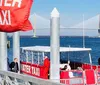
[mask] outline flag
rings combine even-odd
[[[27,31],[32,29],[32,26],[29,20],[28,19],[30,14],[30,10],[32,5],[33,0],[0,0],[0,31],[5,32],[10,32],[23,31]]]

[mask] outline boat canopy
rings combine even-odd
[[[50,46],[31,46],[27,47],[21,47],[22,50],[30,51],[34,51],[45,52],[50,52]],[[64,52],[75,51],[91,51],[91,48],[82,48],[70,47],[60,47],[60,52]]]

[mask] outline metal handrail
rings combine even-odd
[[[4,71],[0,70],[0,75],[3,75],[4,76],[4,80],[7,80],[7,77],[11,77],[15,79],[19,79],[24,81],[28,83],[30,83],[30,85],[66,85],[64,84],[60,84],[59,82],[55,82],[51,80],[43,79],[42,79],[35,77],[23,74],[16,73],[7,71]],[[28,85],[27,83],[26,85]],[[11,84],[10,83],[10,85],[11,85]],[[15,85],[16,85],[16,84],[15,83]]]

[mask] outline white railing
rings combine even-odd
[[[65,84],[60,84],[60,83],[48,80],[37,78],[35,77],[22,74],[15,73],[11,72],[3,71],[0,70],[0,85],[63,85]]]
[[[72,76],[74,77],[70,77],[66,79],[65,77],[65,79],[55,80],[49,80],[37,78],[32,76],[27,76],[29,75],[15,73],[6,71],[1,71],[0,69],[0,85],[88,85],[86,81],[86,75],[82,73],[86,73],[85,72],[81,73],[82,71],[79,72],[78,70],[79,77],[78,75],[77,77],[77,72],[76,71],[72,71],[74,75]],[[100,71],[96,71],[95,69],[95,73],[93,70],[93,72],[95,76],[94,81],[95,79],[95,83],[92,85],[100,85]],[[59,80],[60,83],[58,83]]]

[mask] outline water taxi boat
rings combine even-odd
[[[63,83],[67,85],[85,85],[89,84],[90,85],[90,84],[94,85],[96,84],[100,84],[100,66],[96,65],[92,65],[91,53],[89,52],[91,52],[91,48],[84,48],[68,47],[60,47],[60,69],[59,67],[60,71],[59,73],[60,77],[60,83]],[[45,70],[44,59],[45,57],[43,56],[48,56],[49,60],[50,58],[50,46],[32,46],[28,47],[21,47],[20,52],[21,56],[20,54],[21,69],[21,73],[27,74],[33,76],[40,78],[47,79],[49,79],[50,75],[49,72],[49,68],[50,68],[48,65],[48,69]],[[66,65],[70,65],[71,69],[69,70],[62,70],[62,68]],[[44,71],[48,71],[48,73],[47,73]]]

